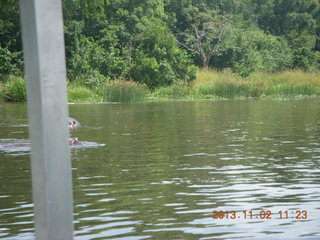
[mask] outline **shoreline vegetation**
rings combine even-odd
[[[207,99],[218,100],[222,99],[259,98],[269,97],[274,98],[291,98],[311,96],[320,96],[320,72],[308,72],[300,70],[290,70],[277,73],[270,73],[256,72],[247,77],[242,77],[234,73],[230,70],[218,71],[211,69],[200,69],[195,80],[188,83],[176,83],[172,85],[164,87],[158,87],[154,89],[147,88],[146,84],[141,84],[136,82],[123,80],[118,80],[102,83],[98,86],[90,87],[78,82],[68,82],[68,99],[70,103],[118,102],[138,102],[154,100],[170,100],[187,99],[196,100]],[[25,82],[22,77],[10,75],[4,78],[3,82],[0,86],[0,94],[5,102],[26,102],[26,91]]]
[[[285,98],[320,95],[320,0],[270,0],[266,1],[248,0],[201,0],[197,1],[185,0],[107,0],[103,1],[75,0],[71,1],[63,0],[64,33],[69,102],[127,102],[154,101],[170,99],[225,99],[266,97]],[[20,12],[18,1],[6,0],[0,2],[0,92],[6,101],[25,101],[25,86],[23,78],[23,54],[19,16]]]

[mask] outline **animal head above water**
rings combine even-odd
[[[75,119],[71,117],[69,117],[68,120],[69,124],[68,125],[70,129],[74,129],[80,126],[80,123]]]

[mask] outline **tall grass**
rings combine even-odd
[[[0,103],[4,101],[3,90],[4,87],[2,82],[0,82]]]
[[[163,87],[161,87],[155,90],[152,94],[152,98],[163,98],[176,99],[187,98],[192,95],[192,93],[193,89],[186,85],[180,84],[174,84],[174,85]]]
[[[146,97],[148,93],[146,86],[135,82],[122,80],[116,80],[106,85],[104,91],[104,95],[103,100],[109,102],[139,102],[145,100]]]
[[[267,94],[266,95],[276,96],[285,97],[306,96],[309,96],[316,95],[317,91],[317,89],[309,85],[303,84],[296,84],[283,83],[273,86],[269,86],[266,90]]]
[[[103,99],[99,94],[98,95],[94,89],[90,89],[84,86],[80,86],[75,84],[71,84],[69,85],[68,86],[68,98],[69,102],[101,102]]]
[[[277,73],[264,73],[260,72],[254,73],[248,77],[248,80],[254,82],[267,85],[271,85],[287,83],[293,85],[306,85],[318,88],[320,87],[320,72],[307,72],[300,70],[287,70],[289,71],[285,71]]]
[[[25,81],[22,77],[18,76],[9,75],[6,79],[6,81],[3,86],[2,93],[4,100],[10,102],[25,102],[26,100],[26,85]]]
[[[320,95],[320,72],[306,72],[298,70],[281,72],[282,73],[264,73],[258,72],[251,74],[248,78],[243,78],[233,73],[229,70],[222,71],[206,70],[202,69],[198,73],[196,80],[189,85],[183,84],[175,84],[170,86],[157,88],[151,93],[145,85],[130,81],[119,80],[97,87],[89,88],[81,84],[68,84],[68,97],[70,102],[99,102],[103,101],[112,102],[134,102],[143,101],[148,97],[155,99],[167,98],[168,99],[181,99],[185,98],[200,99],[218,99],[225,98],[230,99],[240,97],[248,98],[249,97],[263,97],[267,96],[276,97],[292,97]],[[1,76],[0,81],[0,94],[5,101],[18,102],[22,102],[26,101],[26,85],[24,79],[19,76],[7,75],[9,76]]]
[[[252,84],[243,84],[228,82],[216,82],[216,83],[209,85],[201,85],[197,87],[196,92],[198,97],[201,98],[215,98],[213,97],[224,98],[245,97],[256,97],[261,96],[262,92],[263,91],[256,86]]]
[[[320,94],[320,77],[319,73],[305,72],[297,70],[271,74],[272,73],[257,73],[253,74],[247,78],[242,78],[229,71],[221,72],[210,70],[200,70],[197,78],[193,84],[193,87],[197,95],[196,98],[224,98],[247,97],[257,97],[266,96],[285,97],[310,96]]]

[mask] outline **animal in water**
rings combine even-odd
[[[74,129],[80,126],[80,123],[75,119],[71,117],[68,118],[69,125],[68,123],[69,129]],[[77,137],[70,137],[69,140],[69,144],[72,145],[84,145],[84,143],[79,141]]]
[[[28,142],[22,142],[20,143],[12,143],[1,145],[0,143],[0,150],[7,149],[31,148],[31,144]],[[69,125],[69,129],[74,129],[80,126],[80,123],[75,119],[71,117],[68,118]],[[85,145],[85,143],[81,141],[79,141],[77,137],[70,137],[69,140],[69,144],[72,145]]]
[[[80,123],[75,119],[71,117],[68,118],[69,125],[68,123],[69,129],[74,129],[80,126]]]
[[[69,144],[72,145],[84,145],[84,143],[79,141],[78,138],[74,137],[73,138],[69,138]]]

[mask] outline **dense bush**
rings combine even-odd
[[[250,30],[246,31],[239,31],[235,32],[234,45],[231,49],[231,54],[228,52],[230,59],[228,62],[233,69],[242,76],[248,76],[252,72],[256,71],[269,72],[273,72],[282,71],[286,69],[290,69],[293,64],[293,52],[289,47],[286,40],[282,38],[278,38],[271,35],[265,33],[260,30]]]
[[[170,31],[163,20],[165,16],[162,4],[162,0],[153,2],[137,2],[133,5],[128,1],[115,1],[110,5],[106,15],[100,14],[86,18],[79,16],[77,12],[71,11],[67,13],[65,22],[67,57],[68,75],[71,80],[79,82],[81,78],[84,79],[88,78],[91,80],[81,80],[88,86],[99,86],[106,80],[114,80],[120,78],[128,79],[145,84],[150,88],[168,85],[180,81],[192,81],[195,77],[195,68],[186,52],[178,47],[175,37]],[[79,5],[66,2],[66,6],[78,8]],[[114,8],[114,12],[109,10]],[[78,18],[82,20],[74,20]]]
[[[168,28],[163,23],[159,23],[156,21],[149,21],[141,28],[142,32],[136,37],[140,40],[139,51],[137,54],[136,61],[132,66],[130,73],[130,77],[137,82],[145,83],[150,88],[154,88],[160,86],[170,85],[179,81],[188,82],[194,80],[196,76],[196,72],[195,67],[191,65],[191,61],[187,54],[182,49],[178,48],[175,38]]]
[[[22,66],[22,53],[20,52],[12,52],[7,48],[2,48],[0,44],[0,74],[6,75],[7,74],[19,74],[21,70]]]
[[[71,1],[63,0],[67,72],[69,81],[93,89],[100,89],[108,80],[125,79],[145,84],[150,89],[167,86],[181,82],[187,83],[195,80],[197,69],[196,65],[221,69],[228,68],[242,76],[248,76],[255,71],[271,73],[296,68],[315,72],[320,70],[320,2],[311,0],[242,0],[214,1],[202,0],[198,1],[184,0],[112,0],[102,1],[77,0]],[[18,1],[5,1],[0,3],[0,75],[14,74],[21,75],[22,69],[22,49],[20,29]],[[0,76],[0,82],[4,78]]]

